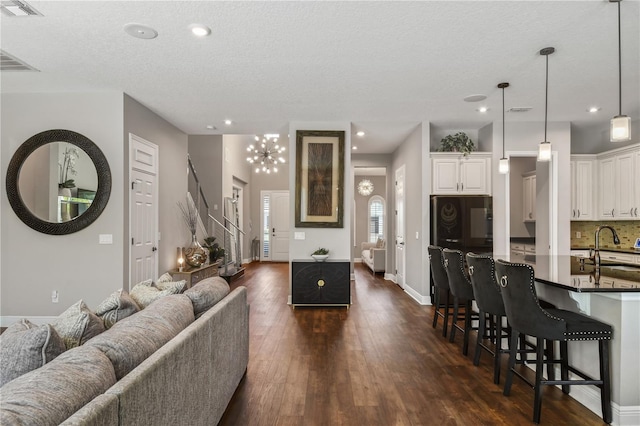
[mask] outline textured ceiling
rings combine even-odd
[[[439,126],[476,128],[501,119],[501,92],[495,86],[505,80],[512,84],[505,92],[506,107],[534,107],[529,113],[507,114],[507,121],[543,121],[544,115],[545,58],[537,54],[542,47],[553,46],[557,52],[549,57],[549,121],[571,121],[577,126],[603,126],[618,112],[617,45],[617,6],[605,0],[587,1],[297,2],[127,1],[29,1],[44,17],[1,18],[1,48],[42,72],[1,72],[1,92],[89,90],[122,90],[188,134],[248,134],[277,132],[291,121],[347,121],[367,135],[358,141],[359,153],[389,153],[424,120]],[[623,36],[623,112],[637,121],[639,114],[640,3],[628,0],[622,2]],[[133,22],[152,26],[160,35],[154,40],[135,39],[123,32],[123,25]],[[197,39],[187,31],[191,23],[202,23],[213,29],[210,37]],[[477,93],[488,95],[486,102],[466,103],[462,98]],[[585,111],[593,104],[601,108],[597,115]],[[475,111],[481,104],[490,108],[485,115]],[[224,119],[234,120],[232,126],[224,126]],[[217,130],[207,130],[206,125],[215,125]]]

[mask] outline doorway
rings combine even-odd
[[[396,255],[395,259],[396,263],[396,282],[400,287],[404,289],[404,281],[406,264],[405,241],[405,221],[404,200],[405,166],[403,165],[395,171],[395,210],[396,228],[395,249]]]
[[[285,262],[289,260],[289,191],[261,191],[261,213],[260,261]]]

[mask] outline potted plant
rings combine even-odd
[[[463,132],[459,132],[453,135],[448,135],[443,138],[440,143],[440,147],[438,149],[439,152],[461,152],[465,157],[471,152],[475,151],[475,146],[472,140]]]
[[[321,262],[326,260],[329,256],[329,250],[324,248],[318,248],[318,249],[314,251],[311,255],[312,258],[316,261]]]
[[[224,248],[220,247],[218,243],[215,243],[216,237],[211,236],[204,239],[204,242],[203,246],[208,249],[209,253],[209,259],[210,263],[214,263],[220,258],[224,257],[225,253]]]

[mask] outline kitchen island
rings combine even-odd
[[[561,256],[542,258],[538,256],[535,267],[536,289],[538,297],[554,304],[559,308],[583,313],[613,326],[613,336],[610,346],[613,425],[640,425],[640,363],[637,358],[640,353],[640,267],[601,265],[600,274],[596,274],[595,267],[589,264],[588,259],[582,263],[577,257]],[[570,363],[579,369],[595,377],[599,377],[598,365],[598,348],[590,342],[571,342],[569,345]],[[596,413],[601,415],[599,390],[591,386],[574,386],[571,390],[571,396]]]

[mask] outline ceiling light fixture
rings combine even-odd
[[[357,188],[360,195],[367,196],[371,195],[374,189],[374,185],[373,184],[370,180],[366,179],[362,179],[358,184]]]
[[[207,36],[211,34],[211,29],[201,24],[191,24],[189,27],[193,35],[197,36],[198,37],[203,37]]]
[[[484,106],[477,109],[477,111],[481,113],[485,113],[490,109]]]
[[[216,130],[216,127],[212,125],[207,125],[206,128],[210,130]]]
[[[352,146],[352,150],[356,150],[359,148],[356,146]]]
[[[599,109],[601,108],[593,106],[595,107],[590,107],[587,111],[591,113],[595,113],[601,110]]]
[[[279,134],[265,134],[261,139],[259,136],[255,136],[256,146],[250,145],[246,150],[252,154],[246,159],[251,165],[256,164],[255,172],[258,173],[263,172],[270,174],[272,170],[275,174],[278,170],[277,165],[280,163],[285,164],[285,159],[279,155],[285,151],[285,147],[278,145]]]
[[[499,161],[499,174],[505,174],[509,173],[509,159],[505,155],[505,112],[504,89],[510,86],[508,82],[500,83],[497,87],[502,89],[502,157]]]
[[[18,17],[39,16],[43,16],[43,15],[26,2],[21,0],[2,0],[0,3],[0,9],[3,13],[9,17]]]
[[[228,119],[224,121],[224,124],[227,125],[231,125],[232,123],[232,121]]]
[[[478,102],[486,99],[487,97],[486,95],[480,94],[476,94],[474,95],[470,95],[462,99],[466,102]]]
[[[539,148],[538,156],[537,160],[541,162],[547,162],[551,160],[551,143],[547,139],[547,127],[548,105],[548,61],[549,55],[555,52],[555,48],[551,47],[547,47],[540,50],[540,55],[544,55],[546,58],[546,67],[545,90],[545,112],[544,135],[544,141],[540,143]]]
[[[615,116],[611,119],[610,130],[610,142],[623,142],[631,140],[631,122],[630,117],[622,114],[622,102],[621,98],[622,94],[622,78],[621,55],[621,19],[620,4],[621,0],[610,0],[608,1],[618,3],[618,33],[619,81],[619,114]]]
[[[365,136],[365,132],[363,131],[359,131],[355,134],[359,137],[361,137]]]
[[[129,23],[124,26],[124,31],[133,37],[143,39],[155,39],[158,35],[157,31],[150,27],[142,24],[134,23]]]

